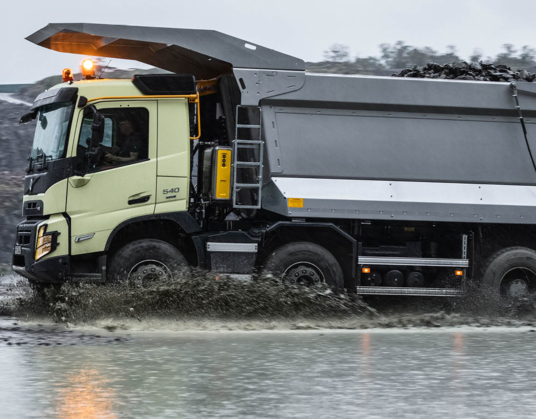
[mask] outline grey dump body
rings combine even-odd
[[[511,87],[506,83],[477,82],[367,77],[328,76],[307,74],[302,89],[262,100],[269,173],[264,176],[272,180],[264,189],[263,206],[272,211],[293,217],[315,217],[501,223],[534,223],[536,219],[536,173],[514,105]],[[518,87],[522,111],[526,120],[530,148],[536,157],[536,84],[520,83]],[[289,207],[286,198],[303,198],[303,207]]]
[[[536,158],[536,84],[518,83],[521,110],[527,120],[528,147],[514,105],[511,87],[506,83],[409,79],[377,77],[320,75],[305,73],[303,60],[213,31],[152,28],[111,25],[76,24],[51,24],[27,38],[36,44],[59,51],[138,60],[177,73],[193,73],[199,78],[210,78],[233,72],[242,95],[241,105],[261,106],[265,150],[262,205],[266,210],[296,218],[343,218],[491,223],[534,223],[536,219],[536,172],[529,154],[529,147]],[[299,201],[289,207],[288,198],[303,199],[303,205]]]

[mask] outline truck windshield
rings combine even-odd
[[[73,105],[70,101],[67,103],[59,103],[42,106],[39,111],[37,121],[36,129],[32,148],[30,156],[34,159],[42,155],[46,155],[47,159],[57,159],[62,157],[64,152],[71,112]]]

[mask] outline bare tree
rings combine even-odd
[[[470,62],[477,63],[481,61],[483,56],[483,54],[481,50],[477,48],[473,50],[473,52],[469,58]]]
[[[345,62],[349,61],[349,50],[348,46],[341,44],[333,44],[328,50],[324,51],[324,57],[326,61],[339,62]]]
[[[536,64],[536,49],[530,47],[526,45],[522,47],[521,52],[519,55],[520,60],[526,65],[532,65]]]

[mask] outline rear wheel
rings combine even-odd
[[[307,242],[295,242],[283,246],[274,251],[267,259],[264,270],[266,273],[270,273],[280,278],[285,282],[293,284],[308,286],[312,286],[324,283],[336,289],[342,289],[344,286],[344,277],[340,265],[332,254],[324,248],[318,245]]]
[[[159,280],[170,279],[187,266],[187,261],[180,251],[169,243],[160,240],[150,239],[145,239],[132,242],[124,246],[113,256],[108,273],[108,280],[114,282],[122,280],[126,280],[133,284],[141,286],[145,286],[152,282]]]
[[[520,247],[509,247],[501,250],[489,257],[483,267],[482,286],[506,298],[514,298],[525,297],[536,290],[536,251],[528,248]]]

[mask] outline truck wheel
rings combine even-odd
[[[144,286],[156,280],[167,279],[173,278],[180,268],[187,266],[187,261],[180,251],[170,244],[161,240],[149,239],[135,241],[124,246],[113,256],[108,273],[108,280],[114,282],[122,280],[126,280],[136,285]]]
[[[482,284],[483,289],[488,289],[504,297],[509,298],[523,297],[536,290],[536,251],[528,248],[520,247],[510,247],[501,250],[489,257],[483,267]]]
[[[266,273],[270,273],[280,278],[285,282],[302,285],[309,286],[325,283],[335,289],[342,289],[344,286],[344,278],[342,270],[339,264],[333,255],[323,247],[309,242],[295,242],[283,246],[274,251],[268,258],[264,270]]]

